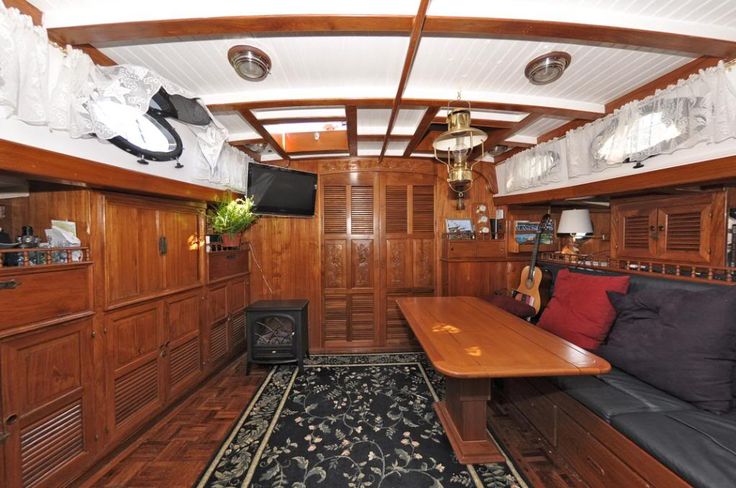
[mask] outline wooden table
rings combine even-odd
[[[435,369],[446,377],[446,392],[444,401],[436,402],[434,406],[459,461],[468,464],[501,462],[505,459],[488,435],[486,428],[486,405],[490,398],[490,378],[580,375],[595,375],[609,372],[611,367],[605,360],[494,306],[482,299],[471,297],[410,297],[396,299],[399,307]]]

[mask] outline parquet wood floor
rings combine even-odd
[[[194,392],[179,407],[163,418],[99,470],[89,476],[82,486],[86,488],[178,488],[191,487],[214,455],[237,419],[257,390],[265,376],[267,368],[254,366],[249,377],[244,375],[243,358],[238,358]],[[536,488],[587,488],[575,471],[559,459],[554,459],[545,443],[521,416],[516,416],[502,405],[494,405],[489,412],[495,432],[526,478]]]
[[[180,406],[158,422],[100,470],[89,477],[82,486],[100,488],[178,488],[191,487],[208,464],[262,382],[268,369],[254,365],[249,376],[245,376],[243,357],[235,360],[194,392]]]

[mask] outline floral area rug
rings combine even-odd
[[[457,460],[431,405],[444,391],[443,378],[433,370],[422,353],[368,355],[314,356],[306,362],[304,372],[300,375],[293,366],[277,366],[272,369],[248,407],[201,478],[198,487],[360,487],[386,488],[401,487],[527,487],[511,464],[462,465]]]

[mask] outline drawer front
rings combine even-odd
[[[221,285],[209,288],[207,297],[208,307],[208,323],[218,322],[227,318],[228,312],[228,288],[226,284]]]
[[[503,257],[506,255],[506,251],[505,240],[500,240],[479,241],[475,241],[476,244],[477,254],[478,257]]]
[[[456,241],[445,241],[446,253],[446,257],[450,258],[461,257],[475,257],[477,253],[474,241],[465,241],[460,240]]]
[[[15,273],[4,271],[0,276],[0,300],[2,312],[2,320],[0,320],[0,330],[8,329],[33,323],[62,317],[62,316],[91,310],[91,296],[89,286],[89,266],[83,265],[72,269],[59,269],[39,271],[33,270]]]
[[[548,399],[525,380],[512,380],[508,382],[510,390],[509,392],[514,404],[544,437],[548,442],[554,446],[557,444],[557,424],[558,408]]]
[[[210,282],[230,276],[247,272],[248,270],[248,255],[246,250],[235,250],[233,251],[220,251],[207,254],[208,262],[208,279]]]
[[[558,422],[558,450],[591,487],[599,487],[604,488],[616,486],[637,487],[645,487],[650,486],[616,456],[566,414],[560,412]]]

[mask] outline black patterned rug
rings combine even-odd
[[[273,368],[198,483],[197,487],[232,487],[236,486],[304,488],[309,487],[526,487],[511,463],[464,466],[457,461],[432,407],[433,402],[444,393],[444,379],[432,369],[423,353],[398,354],[315,356],[308,360],[302,375],[292,366],[278,366]]]

